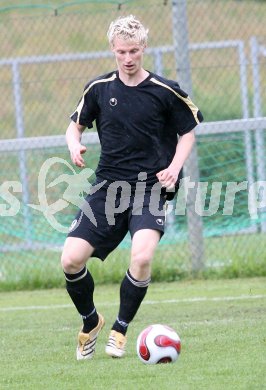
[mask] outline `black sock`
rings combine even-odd
[[[119,313],[117,319],[113,325],[112,329],[117,331],[125,335],[129,324],[133,319],[137,312],[141,303],[145,296],[150,282],[150,278],[144,281],[138,281],[134,279],[128,270],[121,284],[120,289],[120,304]]]
[[[81,316],[83,320],[83,332],[87,333],[97,326],[98,322],[98,315],[95,308],[93,300],[94,284],[93,278],[85,266],[80,272],[73,274],[69,274],[65,273],[66,284],[66,288],[77,310]]]

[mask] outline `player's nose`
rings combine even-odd
[[[130,53],[126,53],[125,58],[125,62],[131,62],[131,57]]]

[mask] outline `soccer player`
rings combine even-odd
[[[93,358],[98,335],[104,325],[104,318],[96,309],[94,303],[94,280],[86,265],[90,257],[97,257],[103,261],[119,244],[129,231],[131,236],[131,255],[129,265],[120,287],[120,303],[117,317],[112,326],[105,350],[108,355],[120,358],[125,354],[126,336],[128,326],[135,316],[144,298],[151,280],[152,259],[157,246],[164,232],[165,215],[164,206],[177,190],[178,178],[184,163],[190,153],[195,141],[194,127],[203,120],[201,113],[185,92],[181,90],[177,82],[163,78],[143,68],[143,57],[147,43],[148,31],[134,16],[121,17],[111,23],[107,35],[116,60],[117,69],[94,79],[87,84],[66,132],[66,138],[72,161],[78,167],[85,167],[83,155],[87,149],[82,143],[82,134],[86,127],[91,128],[95,120],[101,147],[101,152],[96,174],[96,181],[72,224],[63,249],[61,261],[66,281],[66,288],[76,308],[83,320],[83,325],[78,335],[77,360]]]

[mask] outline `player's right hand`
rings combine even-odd
[[[85,146],[79,143],[77,144],[76,144],[70,148],[70,154],[72,162],[77,166],[82,168],[85,167],[85,163],[83,158],[82,156],[86,151],[87,150]]]

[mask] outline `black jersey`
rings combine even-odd
[[[127,86],[119,78],[118,72],[114,71],[91,81],[87,84],[76,110],[72,115],[70,119],[81,125],[91,128],[95,120],[101,146],[101,153],[96,173],[97,179],[111,181],[123,180],[133,185],[138,181],[138,173],[147,172],[147,184],[152,185],[158,181],[156,175],[159,171],[168,167],[174,156],[178,138],[193,129],[203,118],[201,113],[185,92],[181,90],[177,82],[166,79],[150,72],[148,77],[137,86]]]

